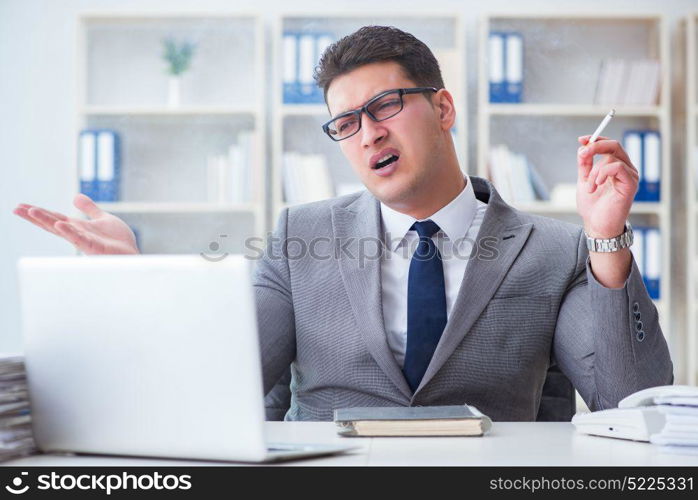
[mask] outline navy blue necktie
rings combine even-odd
[[[444,273],[441,256],[431,236],[439,230],[439,226],[431,220],[414,223],[411,228],[419,234],[419,243],[410,263],[408,282],[407,326],[407,344],[403,372],[413,392],[419,385],[436,348],[447,321]]]

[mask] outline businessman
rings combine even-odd
[[[519,212],[506,204],[487,180],[461,173],[450,132],[456,120],[452,96],[444,87],[438,64],[428,47],[414,37],[393,27],[365,27],[329,46],[316,69],[316,81],[323,91],[331,119],[322,127],[329,140],[335,141],[367,189],[361,193],[283,209],[254,277],[266,393],[291,369],[291,400],[286,420],[330,420],[335,407],[472,404],[496,420],[535,420],[548,367],[555,363],[566,374],[592,410],[614,407],[620,399],[642,388],[673,383],[672,365],[654,307],[629,249],[633,229],[626,223],[638,184],[638,173],[617,141],[603,138],[588,146],[588,136],[579,137],[577,203],[584,227]],[[92,219],[83,221],[22,203],[14,213],[64,238],[87,254],[138,253],[132,233],[121,220],[100,210],[89,198],[78,194],[74,204]]]

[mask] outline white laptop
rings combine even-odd
[[[264,410],[261,366],[254,301],[249,264],[242,256],[230,256],[216,263],[197,256],[111,256],[24,258],[19,260],[20,290],[26,363],[35,438],[41,450],[212,460],[260,462],[332,454],[354,448],[340,445],[267,444],[264,433]]]

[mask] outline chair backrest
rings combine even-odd
[[[554,365],[549,368],[542,392],[542,396],[536,421],[570,421],[576,410],[576,401],[574,389],[569,379]],[[291,395],[290,390],[291,373],[289,369],[265,398],[266,420],[283,420],[286,413],[290,406]]]
[[[567,377],[561,372],[557,366],[552,365],[548,370],[544,384],[539,409],[537,416],[536,421],[570,421],[576,412],[576,400],[574,387]]]

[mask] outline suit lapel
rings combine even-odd
[[[512,209],[504,203],[489,183],[475,177],[471,177],[477,196],[489,199],[488,206],[480,229],[476,239],[479,250],[470,259],[449,319],[426,372],[415,394],[430,381],[461,342],[481,314],[500,285],[512,264],[522,249],[532,229],[532,224],[521,224]]]
[[[381,236],[380,206],[378,201],[366,192],[346,207],[334,206],[332,212],[332,221],[334,234],[337,242],[339,268],[355,319],[370,353],[380,367],[408,400],[413,394],[387,342],[382,311],[381,265],[380,252],[384,250]]]

